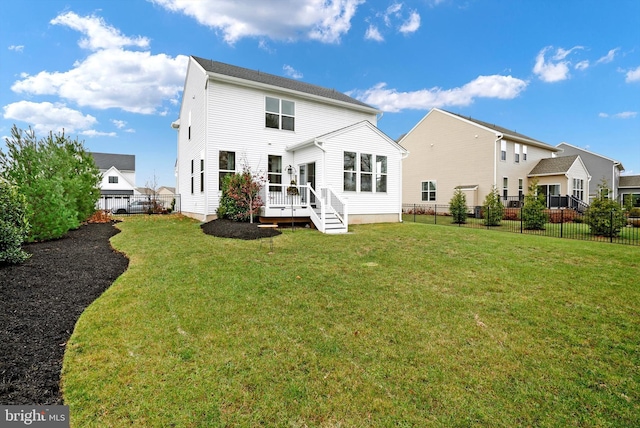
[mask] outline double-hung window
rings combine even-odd
[[[205,185],[204,180],[205,176],[204,173],[204,159],[200,159],[200,192],[204,192]]]
[[[519,201],[523,201],[524,199],[524,198],[523,179],[518,179],[518,195]]]
[[[503,199],[506,200],[508,199],[508,179],[507,177],[503,177]]]
[[[519,163],[520,161],[520,144],[516,143],[515,146],[514,155],[514,159],[515,163]]]
[[[191,187],[190,185],[191,194],[195,193],[194,192],[194,161],[192,158],[191,163],[191,172],[190,181]]]
[[[372,165],[372,161],[373,155],[361,153],[360,156],[360,192],[372,192],[373,189],[372,184],[373,174]]]
[[[523,154],[522,152],[523,160],[523,161],[527,161],[527,146],[525,145],[522,146]]]
[[[111,184],[117,184],[118,182],[118,176],[109,176],[108,178],[108,182]]]
[[[344,191],[357,191],[357,172],[356,167],[357,153],[353,152],[344,152],[343,163],[343,187]]]
[[[380,156],[376,155],[376,162],[375,166],[376,178],[376,192],[387,192],[387,156]]]
[[[500,160],[502,161],[506,161],[507,156],[506,147],[506,142],[505,140],[501,140],[501,155]]]
[[[573,180],[573,196],[578,199],[583,201],[584,195],[584,180],[575,178]]]
[[[289,101],[267,96],[265,99],[265,127],[293,131],[295,130],[295,104],[293,101]]]
[[[268,180],[270,184],[274,184],[269,186],[269,191],[272,192],[282,191],[281,183],[282,185],[282,156],[272,155],[268,155]]]
[[[437,201],[436,200],[436,181],[423,181],[422,184],[422,201],[433,202]]]
[[[222,185],[224,180],[227,175],[231,175],[235,174],[235,152],[229,151],[219,151],[219,190],[222,190]]]

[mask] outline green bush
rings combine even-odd
[[[27,216],[26,202],[24,196],[18,193],[17,188],[6,181],[0,178],[0,265],[5,263],[12,264],[21,263],[30,256],[22,250],[22,244],[26,239],[28,235],[29,227]]]
[[[486,226],[499,226],[504,214],[504,207],[500,199],[499,192],[494,185],[491,190],[485,198],[483,205],[483,214],[484,222]]]
[[[617,202],[607,197],[610,192],[605,181],[598,185],[596,197],[591,204],[585,214],[585,221],[590,227],[592,234],[598,236],[613,237],[617,237],[622,229],[626,224],[625,211]]]
[[[464,193],[460,189],[456,189],[450,202],[450,212],[452,216],[452,222],[455,224],[465,224],[468,214],[467,210],[466,197]]]
[[[50,133],[45,139],[37,140],[34,130],[22,131],[14,125],[11,131],[11,138],[6,139],[7,152],[0,151],[0,176],[17,187],[19,192],[25,196],[27,204],[27,216],[31,227],[28,240],[33,241],[59,238],[69,230],[76,228],[91,216],[95,210],[96,203],[100,196],[99,188],[100,174],[91,155],[85,151],[82,144],[76,140],[69,139],[64,133],[58,134]]]
[[[529,185],[527,194],[525,196],[524,206],[522,208],[522,217],[523,227],[528,230],[544,230],[546,224],[549,220],[548,216],[545,212],[546,206],[545,198],[542,193],[538,194],[537,190],[538,186],[538,179],[534,178]]]
[[[245,169],[242,173],[227,175],[224,179],[222,186],[222,194],[217,212],[218,218],[227,218],[236,221],[253,221],[253,217],[259,212],[259,208],[263,205],[262,199],[260,198],[259,193],[261,186],[258,180],[249,170]]]

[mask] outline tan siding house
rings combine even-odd
[[[481,205],[484,199],[494,186],[505,200],[521,199],[527,190],[532,170],[541,160],[554,157],[559,149],[530,137],[496,125],[459,115],[436,108],[432,110],[409,132],[398,142],[411,153],[403,164],[403,204],[448,204],[456,188],[461,189],[466,196],[468,205]],[[587,179],[588,174],[580,160],[577,169],[567,172],[568,176],[555,175],[553,179],[561,181],[560,188],[570,195],[573,178]]]

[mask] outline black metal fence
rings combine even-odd
[[[180,204],[180,195],[103,195],[98,202],[98,209],[107,211],[112,214],[124,215],[143,214],[164,214],[181,211]]]
[[[484,219],[493,217],[482,206],[468,207],[467,216],[464,223],[456,223],[448,205],[422,204],[403,204],[403,220],[409,222],[423,223],[471,228],[479,228],[516,233],[536,235],[553,237],[607,242],[632,245],[640,245],[640,218],[627,218],[621,223],[617,222],[615,211],[601,214],[589,213],[589,211],[568,208],[554,209],[544,209],[545,221],[540,228],[532,229],[527,228],[527,223],[523,217],[523,208],[502,208],[502,219],[493,227]],[[600,229],[596,232],[592,231],[590,224],[598,224]]]

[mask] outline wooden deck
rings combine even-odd
[[[307,225],[310,227],[315,229],[315,226],[312,220],[308,216],[304,217],[269,217],[259,216],[259,222],[265,224],[272,224],[285,227],[293,224],[298,227],[303,227]]]

